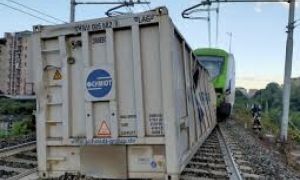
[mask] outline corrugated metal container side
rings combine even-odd
[[[208,80],[208,72],[196,62],[191,49],[175,27],[168,15],[167,9],[163,7],[154,10],[128,16],[111,17],[54,26],[35,26],[33,38],[34,44],[34,60],[36,67],[37,121],[38,168],[40,177],[58,177],[66,172],[79,173],[92,177],[121,179],[132,178],[159,178],[176,179],[197,149],[214,127],[216,123],[215,112],[215,97],[213,89]]]

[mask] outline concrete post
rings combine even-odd
[[[283,104],[283,110],[281,124],[280,139],[282,143],[286,142],[287,138],[288,126],[288,119],[289,111],[290,99],[291,79],[292,60],[293,54],[293,41],[294,21],[295,1],[296,0],[290,0],[289,11],[288,29],[287,33],[288,33],[287,39],[286,50],[285,71],[284,77],[283,94],[282,100]]]

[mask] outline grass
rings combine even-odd
[[[274,111],[267,113],[262,113],[261,123],[262,127],[262,133],[265,134],[272,134],[278,137],[279,137],[280,129],[280,125],[279,120],[280,118],[278,110],[274,110]],[[243,124],[247,125],[247,127],[251,127],[253,122],[251,112],[250,114],[250,109],[242,108],[238,106],[234,108],[234,113],[233,117],[238,121]],[[293,143],[300,144],[300,134],[299,130],[290,126],[289,125],[288,135],[288,139]]]

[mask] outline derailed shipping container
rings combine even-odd
[[[195,61],[191,49],[170,19],[166,8],[158,8],[154,10],[128,16],[111,17],[54,26],[35,26],[33,38],[34,42],[34,55],[36,67],[37,119],[38,168],[40,177],[58,177],[66,172],[83,174],[91,177],[124,179],[129,178],[157,178],[176,179],[197,149],[214,127],[216,123],[215,114],[215,98],[213,87],[209,84],[207,71]]]

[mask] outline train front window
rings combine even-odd
[[[198,61],[207,69],[210,75],[211,79],[213,79],[218,76],[221,72],[222,66],[224,61],[222,57],[212,56],[200,56],[202,57],[198,57]]]

